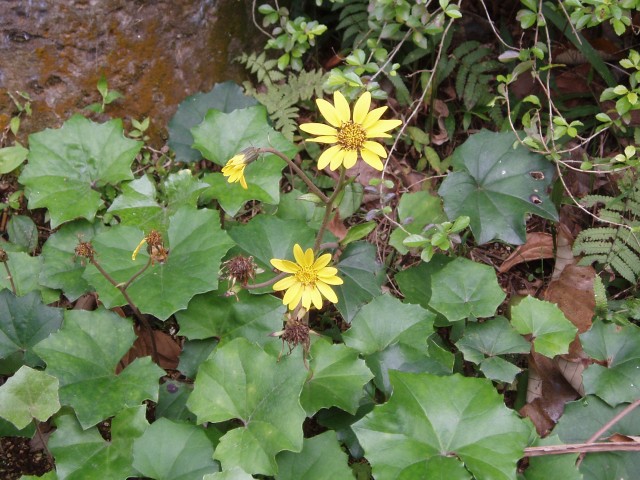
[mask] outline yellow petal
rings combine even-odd
[[[280,291],[285,290],[291,288],[294,284],[298,282],[296,277],[294,275],[285,278],[275,283],[272,287],[274,291]]]
[[[304,123],[298,127],[303,131],[315,135],[336,135],[338,130],[328,125],[320,123]]]
[[[340,145],[336,145],[329,148],[321,154],[318,160],[318,169],[322,170],[327,167],[336,156],[339,157],[340,164],[344,155],[344,151]]]
[[[240,178],[240,183],[241,185],[245,190],[248,189],[248,186],[245,179],[244,175],[241,175]]]
[[[362,124],[365,120],[370,107],[371,101],[371,96],[370,92],[364,92],[361,96],[357,101],[354,107],[353,115],[353,119],[354,123]]]
[[[333,144],[337,143],[338,140],[336,136],[332,136],[328,135],[326,136],[320,136],[313,138],[306,139],[306,141],[311,142]]]
[[[349,169],[353,167],[356,163],[358,158],[358,154],[357,151],[353,150],[348,150],[350,151],[346,151],[343,163],[346,169]]]
[[[292,300],[294,300],[300,293],[304,287],[300,282],[296,282],[288,289],[287,289],[283,298],[283,304],[291,304]]]
[[[312,267],[312,266],[314,262],[314,254],[313,249],[309,248],[305,251],[304,258],[304,263],[303,265],[307,267]]]
[[[397,127],[403,123],[399,120],[378,120],[375,124],[365,129],[367,138],[377,137],[392,129]]]
[[[372,141],[365,141],[363,145],[363,148],[369,150],[373,153],[381,157],[386,158],[387,154],[387,152],[385,148],[380,143]]]
[[[320,255],[316,260],[313,265],[313,269],[317,271],[320,271],[331,261],[332,255],[327,253],[327,254]]]
[[[302,249],[299,244],[295,244],[293,250],[295,260],[298,265],[303,266],[304,264],[304,253]]]
[[[340,285],[344,283],[342,279],[340,277],[334,276],[332,277],[318,277],[318,281],[326,283],[332,285]]]
[[[349,152],[343,149],[335,155],[334,155],[332,159],[331,160],[330,167],[329,167],[332,171],[337,169],[339,166],[343,164],[343,161],[345,157]]]
[[[295,263],[288,260],[275,259],[271,259],[270,262],[274,267],[283,272],[287,273],[296,274],[299,270],[299,266]]]
[[[312,298],[311,295],[311,287],[309,286],[305,286],[303,291],[302,292],[302,305],[307,311],[310,307]]]
[[[333,303],[337,303],[338,299],[335,293],[331,287],[325,283],[320,281],[316,282],[316,284],[317,290],[319,290],[321,294],[331,302]]]
[[[338,91],[334,91],[334,105],[340,119],[344,123],[351,121],[351,114],[349,105],[347,101],[343,95]]]
[[[318,270],[317,275],[320,277],[330,277],[335,276],[338,272],[337,268],[333,267],[328,267],[326,266]]]
[[[342,123],[339,115],[336,109],[327,101],[323,99],[317,99],[316,103],[321,114],[326,119],[328,123],[335,127],[340,127]]]
[[[291,300],[288,304],[288,309],[293,310],[297,307],[301,300],[303,295],[304,290],[305,289],[301,288],[298,292]]]
[[[363,149],[361,151],[361,155],[364,161],[371,166],[376,169],[380,171],[384,168],[379,156],[369,150]]]
[[[313,288],[311,291],[311,299],[314,305],[318,310],[322,309],[323,303],[322,297],[320,292],[317,288]]]
[[[369,127],[373,125],[380,119],[383,114],[388,108],[387,106],[382,106],[384,107],[379,107],[369,112],[364,120],[361,125],[365,130]]]

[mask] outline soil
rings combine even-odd
[[[23,475],[31,475],[40,476],[53,469],[54,464],[44,450],[32,450],[31,445],[31,440],[24,437],[2,437],[0,440],[0,478],[3,480],[17,480]]]

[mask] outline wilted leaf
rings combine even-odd
[[[525,244],[518,247],[502,264],[498,270],[501,273],[506,272],[516,265],[521,263],[539,259],[554,258],[554,243],[553,238],[549,233],[535,232],[530,232],[526,234],[526,240]]]

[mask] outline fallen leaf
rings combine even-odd
[[[341,220],[337,210],[335,214],[327,225],[327,229],[341,241],[345,237],[347,233],[347,229],[344,224]]]
[[[572,251],[572,246],[574,239],[569,230],[564,224],[558,224],[558,233],[556,237],[556,253],[554,270],[552,274],[552,281],[558,279],[566,266],[577,263]]]
[[[520,263],[536,260],[550,258],[554,258],[553,243],[553,239],[550,234],[538,232],[532,232],[526,234],[526,243],[520,246],[503,262],[498,271],[502,273],[506,272],[516,265]]]
[[[159,330],[152,330],[156,348],[159,366],[165,369],[173,370],[177,369],[181,347],[177,341],[169,335]],[[147,329],[136,326],[134,329],[137,337],[130,350],[124,356],[119,363],[115,373],[118,373],[131,363],[134,359],[147,356],[153,356],[153,346],[151,338],[151,334]]]

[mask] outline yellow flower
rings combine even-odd
[[[240,183],[244,189],[248,188],[244,175],[244,170],[247,164],[247,156],[242,153],[236,155],[230,159],[222,169],[222,172],[225,177],[229,177],[227,181],[230,183],[240,182]]]
[[[308,310],[312,303],[318,309],[322,308],[322,295],[333,303],[337,303],[338,299],[334,291],[329,285],[341,285],[344,281],[336,275],[338,271],[336,268],[327,266],[331,259],[331,254],[324,254],[315,259],[313,251],[310,247],[304,253],[300,245],[295,244],[293,251],[296,262],[286,260],[272,259],[270,264],[283,272],[293,274],[272,285],[275,291],[286,290],[283,300],[290,310],[294,310],[301,301],[304,308]]]
[[[317,106],[329,125],[318,123],[306,123],[300,125],[300,129],[318,137],[307,140],[320,143],[335,144],[321,154],[318,160],[318,168],[323,169],[329,165],[331,170],[335,170],[342,164],[348,169],[354,166],[359,156],[367,163],[378,170],[383,171],[381,157],[386,158],[387,153],[382,144],[368,139],[377,137],[382,138],[392,137],[386,132],[401,125],[401,120],[380,120],[382,115],[388,107],[384,106],[370,111],[371,97],[370,92],[365,92],[355,103],[352,116],[348,102],[340,92],[336,91],[334,95],[334,105],[323,99],[316,99]]]

